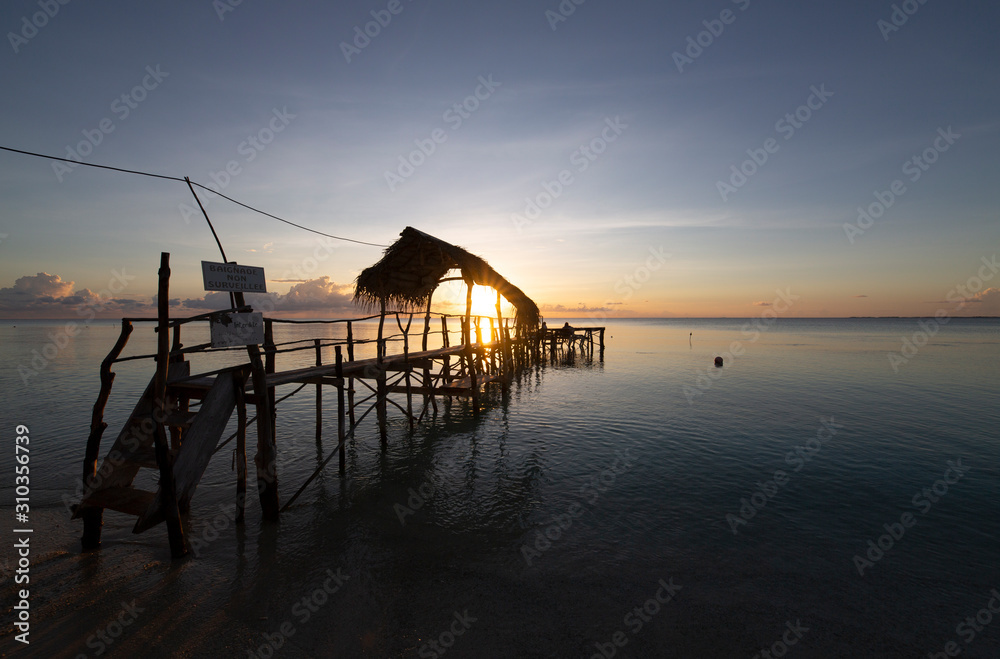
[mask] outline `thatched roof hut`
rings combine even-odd
[[[356,278],[354,302],[370,309],[379,309],[383,303],[387,306],[395,306],[403,310],[416,310],[425,306],[446,273],[454,268],[460,270],[462,278],[477,285],[489,286],[496,290],[516,308],[516,324],[534,327],[540,322],[540,313],[536,304],[517,287],[500,275],[483,259],[457,246],[456,246],[408,226],[400,233],[400,239],[387,248],[379,261],[366,269]]]

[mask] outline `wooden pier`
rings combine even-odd
[[[235,439],[237,524],[244,520],[248,474],[247,439],[249,425],[256,421],[256,479],[263,520],[276,520],[336,455],[342,477],[346,470],[345,445],[373,410],[384,448],[390,406],[407,420],[410,428],[437,413],[439,401],[457,397],[470,398],[474,414],[479,411],[484,386],[499,386],[505,396],[519,370],[565,353],[604,356],[604,327],[564,327],[551,331],[542,321],[534,302],[475,255],[408,227],[380,261],[358,276],[355,299],[365,307],[379,309],[376,315],[355,319],[311,321],[265,318],[264,342],[239,348],[213,348],[210,343],[184,347],[181,329],[191,323],[207,323],[252,310],[237,293],[232,308],[185,318],[168,317],[169,254],[161,255],[158,317],[123,319],[120,337],[101,366],[101,387],[93,412],[83,466],[84,494],[73,515],[84,520],[83,549],[99,549],[105,508],[137,517],[134,534],[166,521],[172,556],[180,557],[188,553],[182,523],[198,484],[213,455]],[[282,507],[279,502],[276,427],[278,403],[314,384],[317,443],[322,439],[323,418],[329,407],[335,407],[337,444]],[[115,377],[112,366],[123,361],[144,359],[155,363],[155,373],[98,469],[101,441],[105,430],[104,413]],[[459,316],[431,312],[432,293],[451,270],[458,270],[467,288],[465,315]],[[156,324],[157,354],[120,357],[136,324]],[[343,329],[343,336],[290,341],[275,340],[284,326],[301,324],[334,325]],[[245,359],[224,368],[194,373],[189,359],[222,351],[245,352]],[[496,317],[472,315],[472,285],[488,285],[497,292]],[[137,488],[134,483],[141,469],[155,470],[159,476],[156,491]],[[306,350],[315,354],[312,365],[279,369],[279,357],[284,363]],[[358,339],[358,324],[379,320],[375,339]],[[500,310],[503,297],[515,306],[515,318],[504,318]],[[324,404],[324,386],[334,388],[336,404]],[[285,384],[299,387],[278,400],[275,390]],[[223,439],[234,410],[237,415],[236,432]],[[399,333],[387,334],[387,320],[397,326]],[[248,405],[256,407],[254,419],[248,419]]]

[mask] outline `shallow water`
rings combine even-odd
[[[967,657],[1000,657],[1000,624],[985,624],[972,638],[957,625],[983,608],[1000,585],[1000,448],[996,377],[1000,359],[1000,321],[954,318],[894,370],[888,356],[921,329],[914,319],[783,320],[756,328],[746,320],[609,320],[605,360],[542,365],[522,375],[506,404],[491,391],[478,418],[458,399],[411,434],[402,419],[394,419],[387,451],[381,451],[372,420],[348,446],[347,478],[339,478],[334,460],[275,525],[261,525],[256,501],[251,501],[244,530],[229,523],[235,480],[226,448],[213,460],[194,500],[189,526],[199,556],[172,566],[162,528],[132,537],[129,517],[107,512],[103,551],[82,557],[78,551],[79,522],[68,522],[62,504],[78,475],[98,381],[97,367],[117,336],[117,326],[92,324],[26,383],[18,374],[58,325],[7,320],[0,329],[0,384],[4,392],[3,429],[26,423],[32,436],[32,506],[47,559],[38,566],[31,656],[95,656],[101,631],[132,601],[146,609],[105,648],[114,656],[246,656],[278,646],[278,656],[539,656],[746,656],[794,639],[789,657],[924,657],[953,640]],[[335,444],[334,414],[327,413],[324,447],[316,446],[312,387],[279,406],[279,479],[283,500],[293,493]],[[148,363],[121,363],[109,408],[105,450],[150,376]],[[12,450],[2,454],[4,514],[12,503]],[[136,331],[128,354],[153,352],[153,339]],[[290,327],[287,336],[312,337],[316,328]],[[283,368],[309,364],[312,354],[305,350]],[[892,532],[879,555],[866,544]]]

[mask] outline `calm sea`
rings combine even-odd
[[[216,455],[196,495],[187,530],[199,544],[197,557],[172,566],[162,528],[131,536],[131,517],[106,513],[103,551],[79,556],[80,522],[69,522],[63,505],[79,476],[101,361],[118,336],[117,324],[99,320],[64,342],[55,322],[0,322],[3,516],[13,504],[14,426],[28,425],[31,439],[31,502],[37,543],[47,535],[55,550],[36,570],[33,641],[25,656],[110,656],[715,657],[889,657],[1000,656],[1000,406],[997,401],[1000,360],[1000,320],[956,318],[945,324],[911,319],[781,320],[769,325],[748,320],[608,320],[605,358],[543,364],[522,375],[505,403],[497,391],[486,396],[478,418],[458,399],[411,433],[398,414],[393,418],[387,450],[381,451],[371,416],[348,447],[347,478],[338,477],[335,458],[276,525],[261,525],[258,502],[250,501],[245,529],[236,530],[227,516],[236,494],[229,448]],[[278,405],[279,488],[286,501],[336,444],[335,415],[328,411],[322,446],[315,441],[313,389]],[[151,375],[149,361],[121,362],[108,410],[107,448]],[[336,335],[340,330],[282,327],[284,340]],[[126,354],[154,352],[153,333],[137,329]],[[144,608],[132,624],[117,627],[122,601]],[[14,601],[8,562],[4,574],[5,603]],[[282,366],[307,365],[313,357],[305,350]],[[198,365],[209,368],[240,358],[235,354]],[[185,344],[207,340],[192,329]]]

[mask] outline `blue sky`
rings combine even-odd
[[[0,145],[65,157],[83,143],[84,161],[188,177],[253,206],[320,231],[386,245],[408,224],[480,254],[552,315],[755,316],[782,290],[798,295],[788,316],[1000,314],[1000,280],[989,267],[1000,233],[995,159],[1000,141],[997,5],[985,2],[834,3],[696,2],[454,2],[427,0],[326,3],[210,2],[99,3],[10,0],[0,10],[0,72],[5,84]],[[52,162],[0,151],[0,316],[73,316],[80,303],[98,305],[105,315],[146,308],[154,291],[159,251],[172,252],[172,297],[205,307],[199,262],[220,256],[185,184],[80,167],[55,171]],[[203,194],[230,260],[265,267],[280,310],[301,315],[351,315],[349,286],[359,271],[379,258],[380,248],[326,240]],[[969,281],[961,308],[945,296]],[[856,210],[889,206],[868,224]]]

